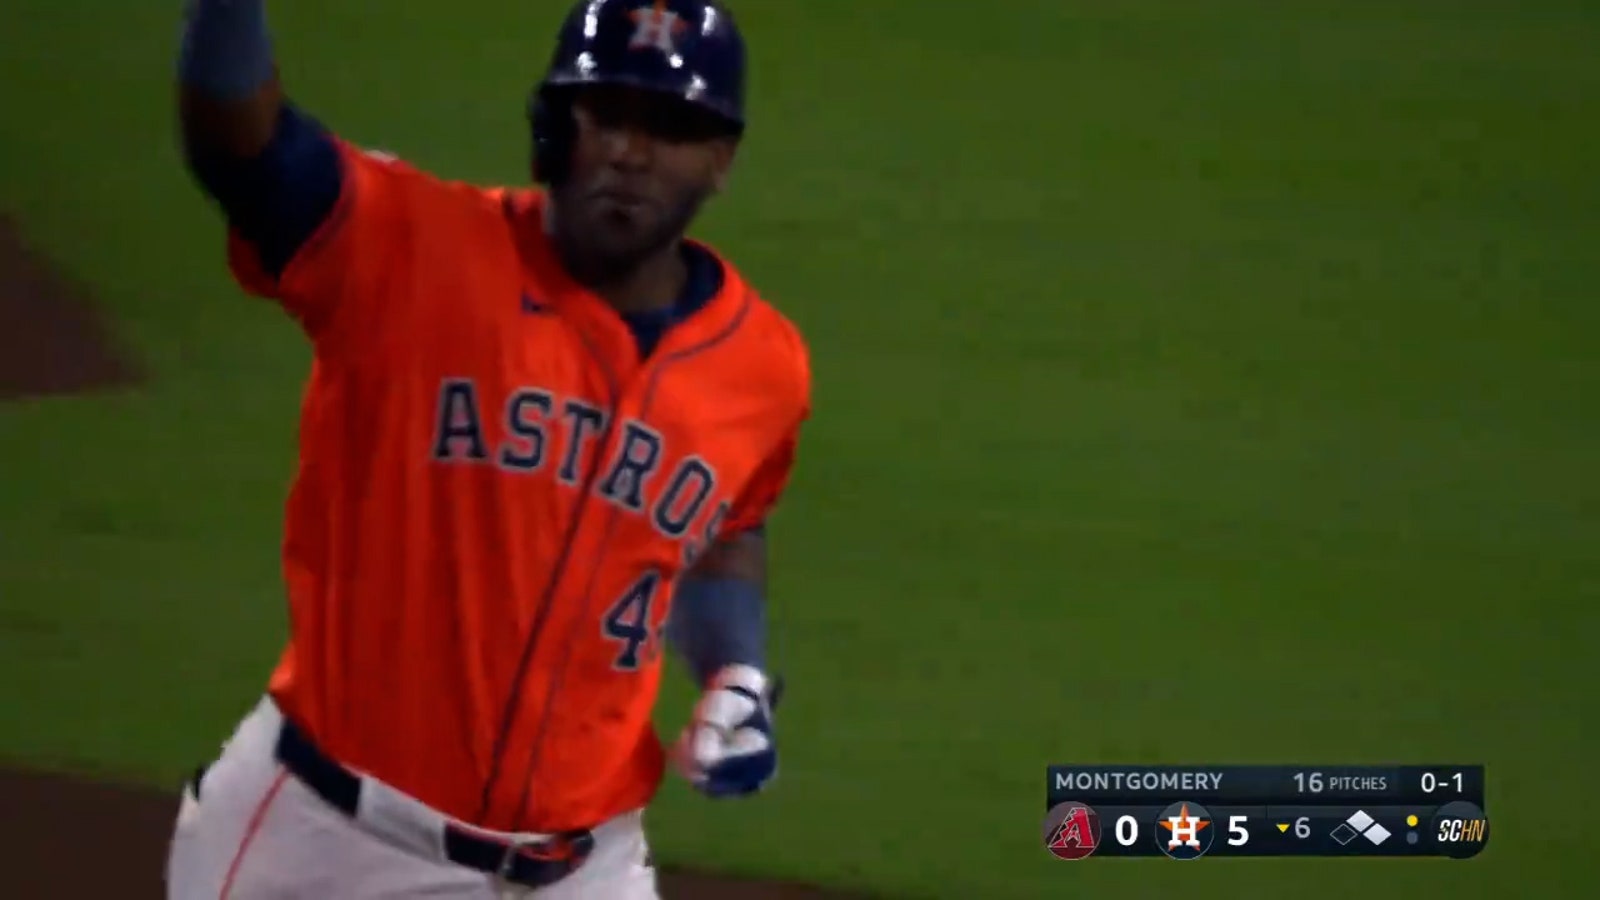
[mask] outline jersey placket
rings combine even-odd
[[[514,683],[503,717],[495,769],[485,785],[481,815],[496,818],[506,814],[510,830],[519,830],[528,816],[530,801],[537,802],[536,782],[554,704],[561,691],[576,643],[585,638],[581,626],[590,614],[594,590],[620,510],[597,496],[599,483],[622,447],[618,422],[645,415],[642,402],[652,380],[651,366],[644,365],[622,319],[598,298],[567,285],[557,312],[568,319],[592,364],[600,370],[608,387],[603,427],[581,465],[577,506],[556,565],[550,574],[535,619],[524,641]],[[507,808],[499,802],[503,787],[521,783],[517,801]],[[537,705],[529,709],[525,704],[530,689],[540,695]]]

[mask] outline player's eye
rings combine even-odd
[[[660,139],[671,142],[688,142],[704,138],[704,130],[695,115],[685,115],[681,109],[663,106],[651,109],[648,114],[642,117],[641,126],[646,132]]]
[[[628,118],[620,107],[614,105],[598,103],[594,104],[585,104],[584,109],[590,121],[597,127],[608,130],[615,130],[628,125]]]
[[[695,105],[659,96],[642,97],[626,92],[601,89],[587,94],[580,99],[580,105],[594,127],[606,130],[631,129],[667,142],[684,143],[713,139],[724,132],[721,122]]]

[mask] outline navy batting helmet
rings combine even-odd
[[[563,22],[546,75],[534,92],[529,105],[537,179],[545,184],[557,182],[565,174],[573,135],[570,90],[587,85],[611,85],[637,88],[676,98],[715,116],[730,135],[741,135],[744,128],[745,49],[743,39],[728,9],[711,0],[579,0]]]

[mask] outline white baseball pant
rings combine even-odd
[[[274,752],[283,717],[271,699],[265,699],[242,721],[204,777],[199,799],[186,787],[173,833],[166,872],[168,900],[399,900],[425,897],[447,900],[657,900],[656,882],[642,825],[642,810],[621,815],[593,829],[595,844],[586,864],[556,884],[537,889],[503,883],[495,877],[456,864],[444,857],[442,833],[447,817],[381,782],[363,777],[360,810],[354,819],[324,801],[278,763]],[[504,842],[535,840],[539,835],[489,834]]]

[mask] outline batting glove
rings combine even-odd
[[[776,774],[777,762],[772,713],[781,683],[773,684],[770,695],[767,675],[749,665],[730,665],[720,670],[708,684],[678,742],[674,752],[680,772],[700,791],[712,797],[741,796],[758,792]]]

